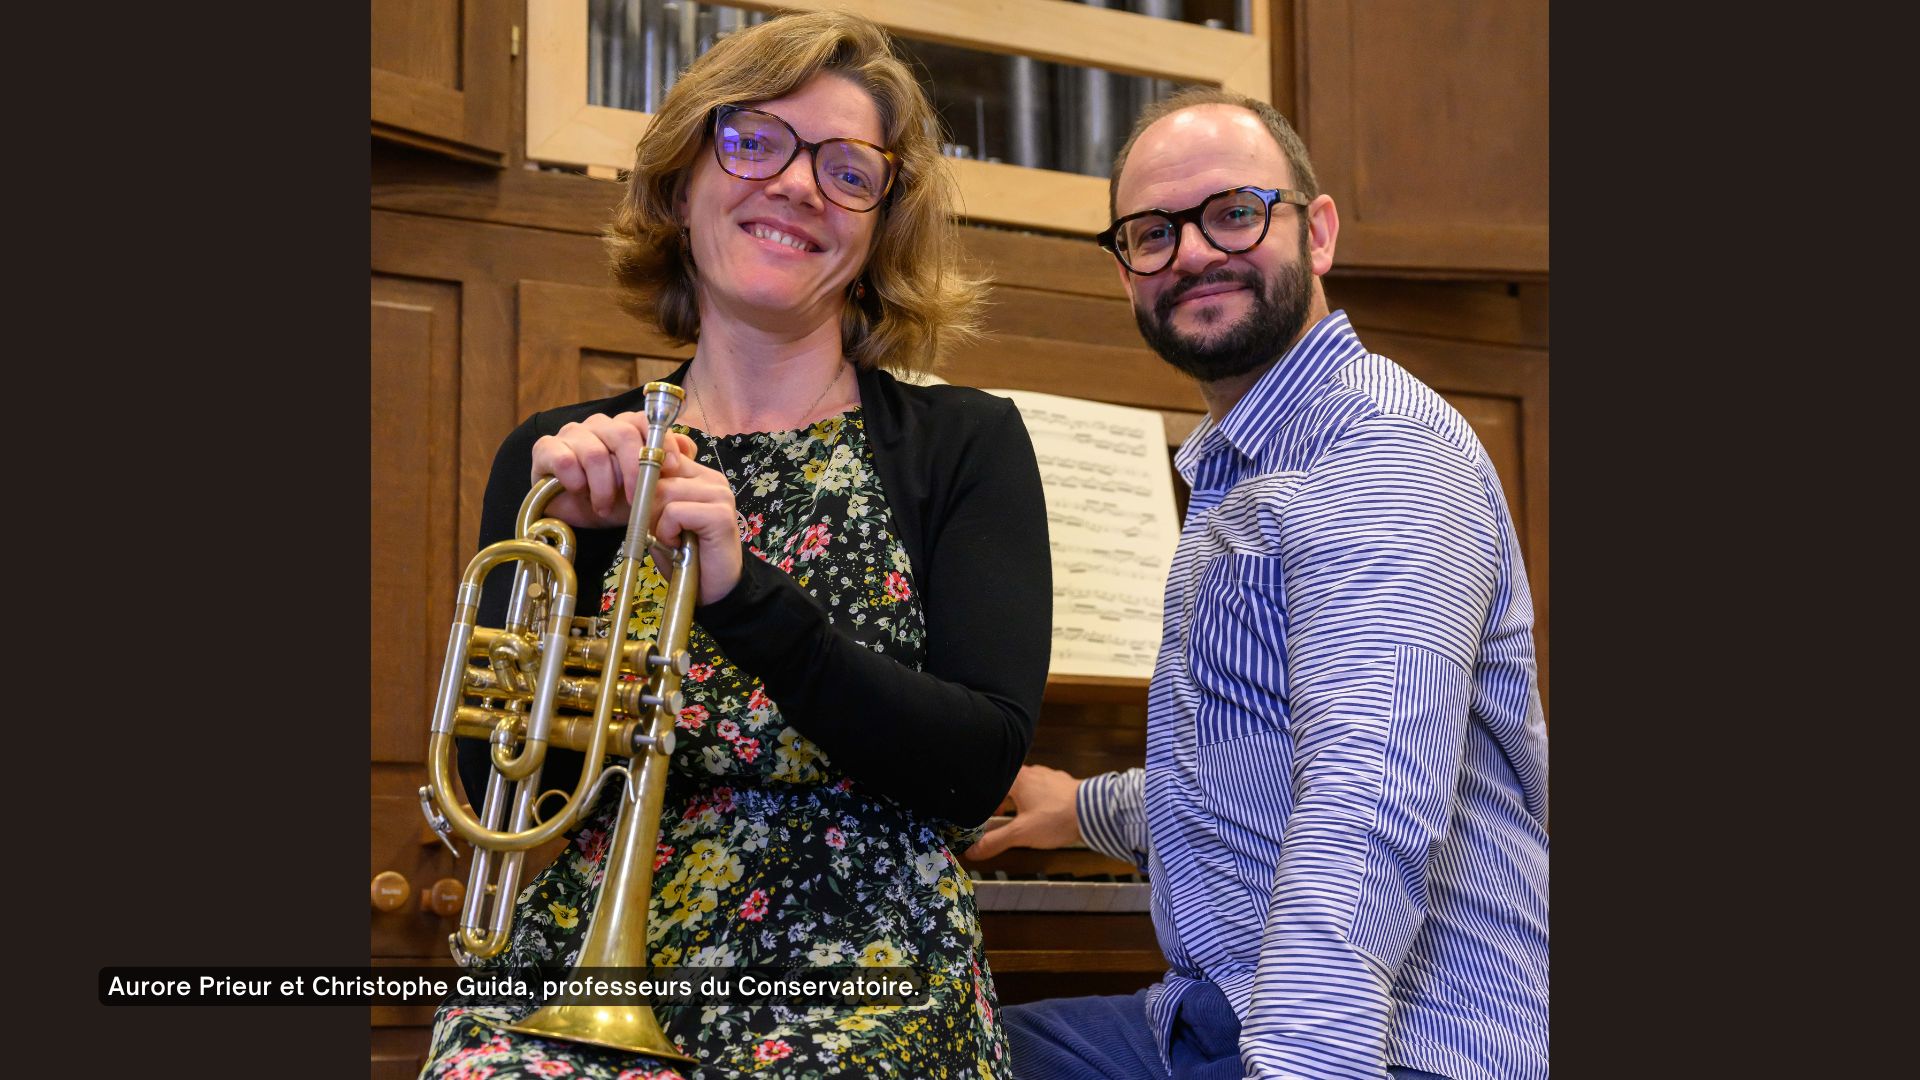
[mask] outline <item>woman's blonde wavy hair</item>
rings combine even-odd
[[[841,318],[842,352],[862,370],[884,367],[907,374],[929,371],[950,348],[976,336],[986,284],[962,268],[957,230],[953,220],[954,184],[940,154],[939,118],[910,70],[894,53],[888,33],[865,16],[822,11],[781,16],[724,38],[680,75],[638,146],[627,188],[605,237],[625,307],[637,316],[654,320],[668,337],[685,344],[696,341],[700,331],[694,268],[684,246],[675,202],[699,154],[707,151],[712,110],[723,104],[752,104],[790,94],[826,71],[862,87],[877,103],[885,145],[899,156],[898,176],[881,208],[871,253],[859,278],[868,285],[863,300],[848,299]]]

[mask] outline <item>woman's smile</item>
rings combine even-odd
[[[740,228],[755,238],[789,250],[807,253],[819,253],[822,249],[821,245],[802,229],[790,224],[773,222],[761,219],[745,222]]]

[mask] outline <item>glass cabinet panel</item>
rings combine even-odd
[[[1105,225],[1105,182],[1111,162],[1134,119],[1146,105],[1192,84],[1222,85],[1267,98],[1266,7],[1246,0],[1007,0],[990,10],[944,0],[892,0],[715,4],[683,0],[529,0],[528,107],[530,159],[614,170],[630,164],[631,148],[680,70],[725,36],[785,11],[828,7],[860,11],[889,27],[940,112],[965,218],[1090,236]]]

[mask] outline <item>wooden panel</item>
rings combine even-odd
[[[1163,960],[1156,969],[1151,966],[1153,954],[1138,949],[1128,963],[1131,970],[1120,971],[1078,972],[1053,969],[1030,970],[1023,966],[1006,970],[992,966],[992,951],[989,947],[990,965],[994,979],[996,994],[1002,1006],[1028,1003],[1055,998],[1128,994],[1149,987],[1163,978],[1167,967]],[[1063,922],[1060,933],[1078,932],[1079,922]],[[1074,915],[1067,915],[1066,919],[1079,919]]]
[[[1145,704],[1148,690],[1148,679],[1140,677],[1087,675],[1066,675],[1055,672],[1050,674],[1043,692],[1043,702],[1075,704],[1104,703]]]
[[[1337,272],[1322,279],[1331,309],[1345,309],[1356,326],[1482,343],[1544,347],[1548,341],[1544,315],[1546,286],[1523,286],[1502,282],[1454,281],[1418,281],[1342,275]]]
[[[1143,343],[1129,302],[1123,297],[1093,298],[1014,287],[998,281],[987,310],[986,327],[992,333],[1027,337],[1058,338],[1125,349],[1140,349]]]
[[[956,216],[966,220],[1079,233],[1091,238],[1109,225],[1107,206],[1108,181],[1104,178],[1063,171],[967,159],[945,159],[954,179],[957,192]]]
[[[420,761],[458,569],[454,524],[459,298],[456,286],[375,276],[372,291],[371,429],[376,435],[371,449],[372,575],[372,754],[375,761]]]
[[[990,874],[995,871],[1006,871],[1017,878],[1024,875],[1055,873],[1086,877],[1109,874],[1126,876],[1136,870],[1133,865],[1089,848],[1074,848],[1051,850],[1011,847],[990,858],[974,859],[961,855],[961,861],[966,869]]]
[[[371,7],[371,67],[398,75],[455,89],[459,87],[461,4],[456,0],[373,0]]]
[[[1090,241],[1037,235],[1000,229],[964,227],[960,230],[965,251],[999,287],[1024,287],[1099,297],[1127,299],[1115,260]]]
[[[1529,343],[1536,343],[1544,347],[1547,343],[1549,335],[1549,288],[1546,282],[1517,284],[1516,288],[1521,306],[1522,331],[1529,336]]]
[[[669,373],[694,352],[692,346],[672,343],[651,326],[619,309],[611,288],[593,288],[534,281],[520,282],[519,403],[522,414],[560,406],[623,390]],[[645,359],[622,374],[609,369],[607,353]],[[583,355],[596,358],[583,365]]]
[[[522,418],[515,410],[513,343],[514,335],[514,290],[511,285],[482,280],[465,283],[462,327],[465,347],[462,364],[460,394],[458,547],[465,559],[478,549],[480,514],[494,456],[508,431]]]
[[[1127,704],[1070,704],[1051,699],[1044,705],[1028,760],[1049,765],[1081,777],[1138,766],[1145,760],[1146,705],[1144,691]]]
[[[1549,259],[1547,232],[1541,227],[1400,223],[1381,224],[1364,219],[1349,225],[1343,218],[1338,244],[1341,263],[1382,272],[1416,271],[1449,275],[1505,278],[1546,275]]]
[[[981,912],[980,921],[989,965],[1001,1005],[1017,1004],[1054,996],[1129,993],[1158,981],[1168,969],[1148,913],[1087,913]]]
[[[1357,118],[1355,192],[1367,218],[1381,222],[1452,221],[1500,226],[1544,227],[1547,215],[1547,5],[1541,0],[1478,0],[1470,4],[1439,4],[1415,0],[1384,4],[1376,2],[1354,7],[1358,20],[1351,41]],[[1407,139],[1407,132],[1422,132],[1427,138]]]
[[[576,400],[590,400],[612,396],[629,390],[643,382],[634,356],[591,349],[579,350],[577,389]]]
[[[374,134],[493,164],[505,164],[511,95],[511,2],[500,0],[373,0],[371,11],[371,117]]]
[[[952,383],[972,386],[1032,390],[1149,408],[1172,407],[1198,411],[1205,408],[1195,382],[1163,362],[1142,344],[1131,348],[1086,344],[1073,340],[998,334],[957,353],[944,364],[938,374]]]
[[[1413,0],[1300,0],[1298,51],[1305,74],[1300,120],[1323,190],[1333,195],[1341,214],[1339,261],[1343,266],[1543,275],[1547,269],[1547,5],[1541,0],[1494,0],[1473,4],[1431,4]]]
[[[1531,372],[1546,365],[1547,354],[1545,350],[1460,341],[1383,330],[1355,323],[1356,329],[1366,347],[1401,364],[1433,389],[1444,392],[1466,392],[1519,398],[1526,396]]]
[[[375,271],[470,282],[483,281],[509,286],[521,280],[541,280],[604,287],[608,276],[606,253],[595,236],[376,210],[372,211],[372,258]]]

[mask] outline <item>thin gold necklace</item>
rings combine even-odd
[[[726,476],[726,464],[720,452],[717,440],[710,429],[710,416],[705,408],[697,386],[691,383],[691,368],[687,386],[695,406],[700,411],[701,431],[705,437],[717,467],[738,500],[739,492],[733,488],[733,480]],[[808,407],[803,417],[811,417],[821,402],[843,377],[847,365],[843,358],[833,379]],[[809,520],[820,502],[825,472],[814,484],[812,499],[804,516]],[[736,529],[742,537],[746,537],[747,523],[744,513],[736,507]],[[831,460],[832,449],[844,432],[844,423],[833,434],[824,448]]]
[[[829,392],[836,387],[843,376],[847,365],[843,359],[836,367],[835,376],[807,408],[803,416],[803,424],[806,417],[810,417]],[[701,411],[701,429],[711,444],[713,437],[711,430],[710,415],[705,407],[697,386],[691,384],[690,379],[688,388],[692,396],[694,405]]]

